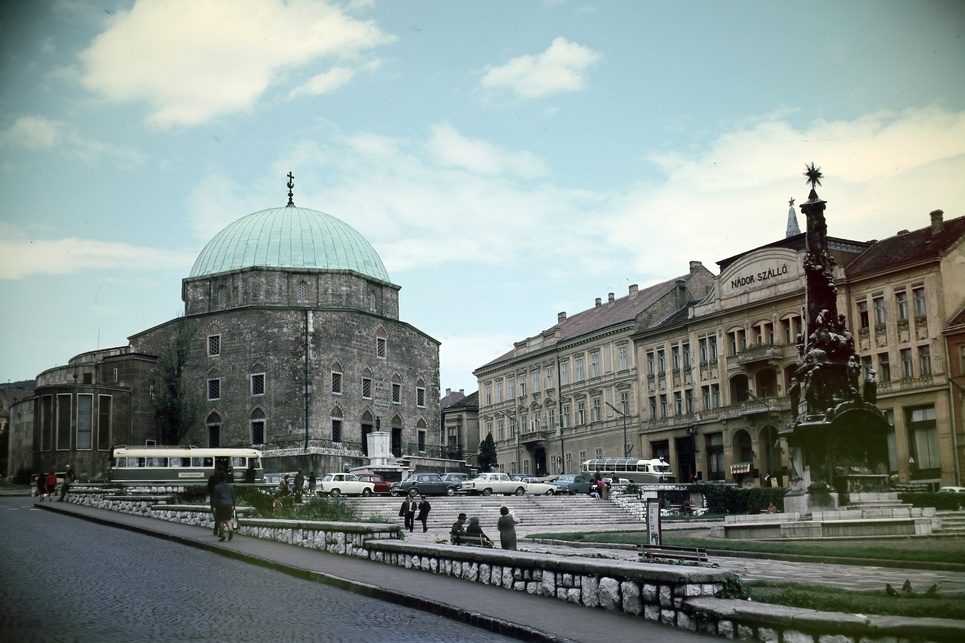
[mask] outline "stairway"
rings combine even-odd
[[[500,514],[500,507],[506,506],[527,526],[572,526],[573,532],[604,525],[624,524],[638,520],[615,504],[585,496],[479,496],[458,495],[454,496],[429,496],[428,500],[432,506],[427,524],[430,529],[449,529],[461,511],[469,517],[477,516],[484,529],[494,529]],[[361,520],[383,519],[387,522],[402,524],[403,520],[398,514],[404,498],[379,496],[366,498],[345,498],[345,502],[357,511]],[[641,522],[641,529],[646,528]]]
[[[941,519],[941,528],[936,532],[941,535],[948,535],[965,536],[965,510],[960,510],[956,511],[937,511],[937,517]]]

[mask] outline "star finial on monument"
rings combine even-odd
[[[806,182],[811,185],[812,191],[815,187],[823,185],[820,183],[823,176],[820,168],[815,166],[816,165],[812,162],[806,166],[806,170],[804,174],[807,178]]]

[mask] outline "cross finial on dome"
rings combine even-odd
[[[294,179],[292,172],[289,172],[287,176],[288,178],[287,186],[289,189],[288,196],[288,200],[287,207],[294,207],[293,199],[293,195]]]

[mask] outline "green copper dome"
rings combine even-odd
[[[353,228],[333,216],[311,209],[288,206],[259,211],[237,220],[218,233],[204,248],[192,267],[190,278],[252,267],[274,267],[300,269],[349,270],[389,283],[389,276],[379,256],[369,242]]]

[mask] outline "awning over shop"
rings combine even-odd
[[[752,462],[741,462],[739,463],[735,463],[731,465],[731,475],[745,474],[750,473],[752,466]]]

